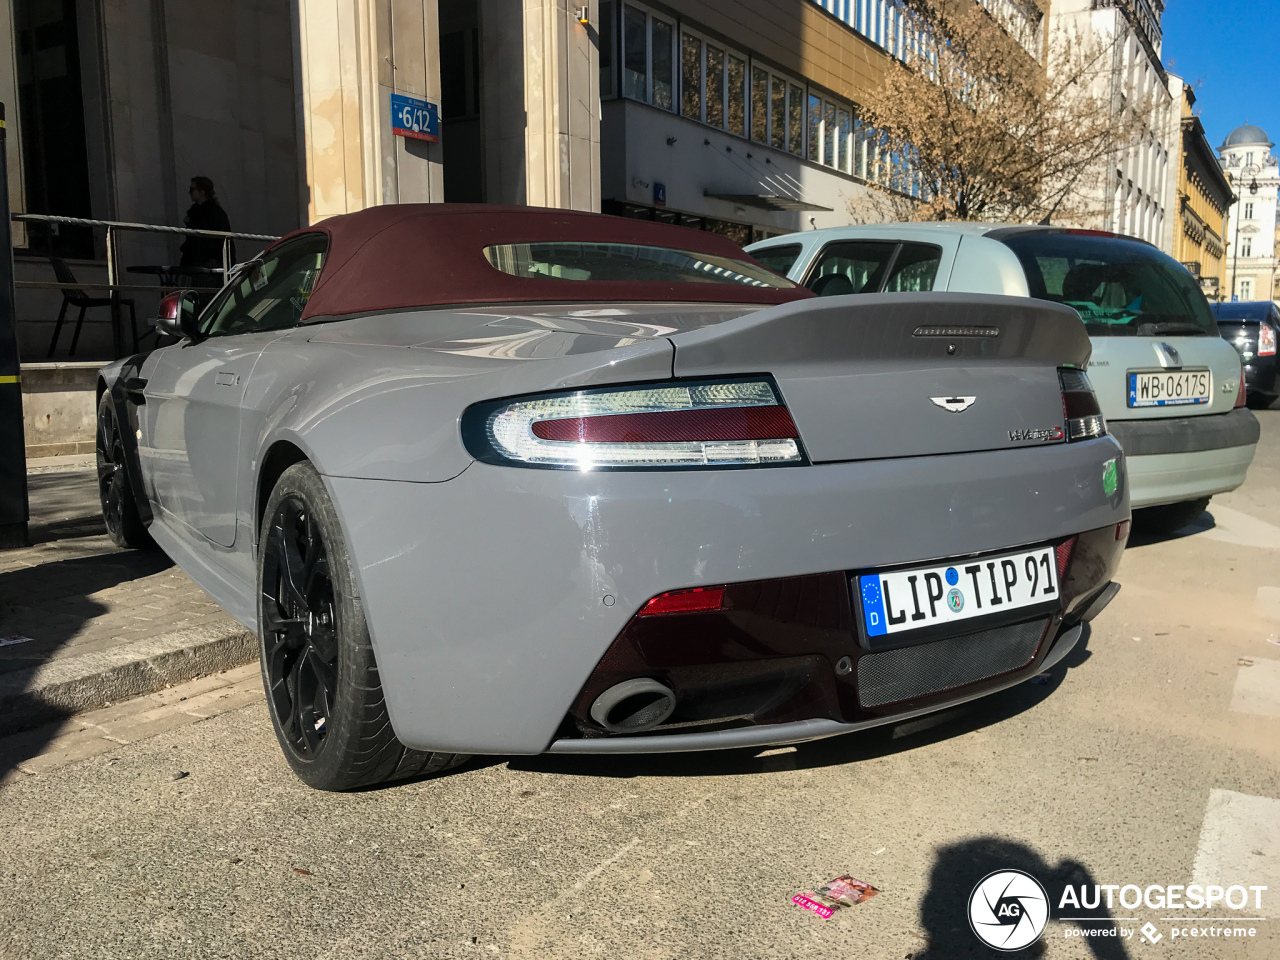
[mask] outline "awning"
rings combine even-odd
[[[721,200],[739,205],[750,206],[773,211],[817,211],[830,212],[833,208],[812,203],[788,196],[774,193],[750,194],[733,194],[704,191],[704,197]]]

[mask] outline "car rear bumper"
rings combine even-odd
[[[1260,431],[1258,421],[1251,411],[1242,407],[1223,414],[1138,420],[1108,420],[1108,429],[1124,448],[1129,472],[1131,505],[1134,509],[1208,497],[1235,489],[1242,484],[1253,458]]]
[[[564,737],[567,714],[597,666],[639,608],[658,593],[703,585],[813,576],[1058,541],[1129,517],[1127,478],[1116,442],[1101,440],[1006,451],[769,469],[601,473],[510,468],[477,463],[449,482],[419,483],[326,477],[348,540],[394,729],[409,747],[473,753],[539,754]],[[1055,614],[1019,677],[1035,672],[1062,625]],[[970,689],[918,704],[887,707],[874,719],[947,705]],[[1107,462],[1120,459],[1119,485],[1108,493],[1102,480]],[[1091,573],[1104,587],[1110,565],[1100,562]]]

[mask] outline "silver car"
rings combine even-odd
[[[1090,342],[1073,310],[1021,298],[925,294],[825,301],[756,264],[726,239],[677,227],[561,210],[402,204],[329,219],[280,241],[239,272],[197,317],[191,294],[168,297],[158,326],[178,341],[103,369],[97,449],[104,518],[118,544],[159,547],[258,637],[270,715],[283,753],[301,778],[317,788],[344,789],[448,768],[468,754],[609,753],[683,751],[797,742],[895,722],[1014,685],[1062,660],[1119,587],[1111,581],[1129,531],[1128,479],[1121,448],[1107,432],[1085,372]]]
[[[1260,434],[1256,418],[1246,409],[1239,354],[1220,338],[1214,316],[1194,280],[1181,265],[1145,242],[1098,231],[972,223],[891,223],[818,230],[772,238],[747,248],[756,259],[823,296],[932,290],[1031,297],[1067,305],[1079,312],[1094,344],[1088,370],[1110,430],[1126,451],[1136,523],[1154,533],[1175,530],[1201,514],[1213,495],[1235,489],[1243,482]]]

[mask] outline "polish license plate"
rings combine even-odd
[[[935,565],[865,574],[857,577],[857,590],[861,601],[864,627],[868,636],[875,637],[1005,613],[1025,607],[1040,606],[1059,597],[1055,549],[1049,546],[1028,551]]]
[[[1128,374],[1128,404],[1129,408],[1167,406],[1210,403],[1212,393],[1212,376],[1208,369],[1159,372],[1132,372]]]

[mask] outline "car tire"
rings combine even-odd
[[[1195,520],[1204,512],[1210,501],[1209,497],[1140,509],[1133,511],[1133,525],[1135,533],[1151,536],[1162,536],[1171,534]]]
[[[98,406],[95,448],[99,496],[104,524],[110,540],[121,548],[144,549],[154,547],[154,543],[141,517],[131,484],[117,414],[109,393],[104,393]]]
[[[301,462],[286,469],[276,484],[264,511],[257,562],[259,647],[263,680],[273,727],[286,758],[297,775],[312,788],[333,791],[347,790],[444,771],[467,760],[467,755],[413,750],[401,744],[392,730],[362,604],[338,519],[321,477],[310,463]]]

